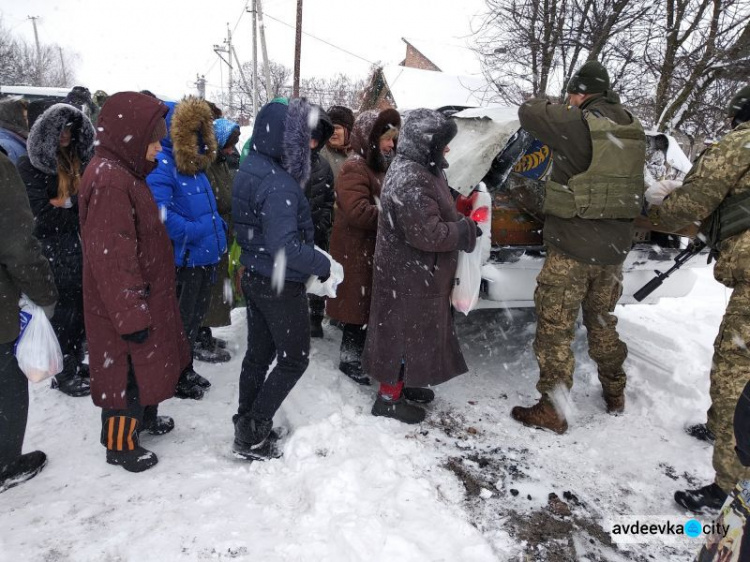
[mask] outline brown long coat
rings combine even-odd
[[[343,265],[345,278],[337,290],[337,298],[327,300],[326,311],[330,317],[341,322],[363,325],[368,323],[371,293],[373,258],[375,247],[379,213],[377,201],[380,197],[381,187],[387,166],[378,146],[380,136],[390,127],[400,127],[400,117],[395,110],[389,109],[381,112],[369,111],[363,113],[357,118],[352,133],[352,153],[342,167],[335,184],[337,206],[330,244],[330,252],[333,258]]]
[[[89,343],[92,398],[95,404],[104,408],[117,409],[126,408],[125,392],[127,384],[128,356],[132,362],[142,405],[153,405],[172,397],[180,374],[190,361],[190,351],[183,330],[176,297],[172,246],[159,212],[145,178],[155,165],[145,159],[147,145],[159,120],[166,115],[167,107],[157,100],[141,94],[122,92],[109,98],[98,119],[99,145],[83,177],[79,205],[84,259],[83,282],[85,323]],[[144,343],[127,342],[120,336],[147,329],[150,334]]]
[[[447,166],[441,152],[455,134],[455,124],[434,111],[422,109],[410,112],[400,136],[399,153],[386,175],[381,201],[382,206],[374,262],[373,298],[363,363],[364,370],[380,382],[396,384],[403,363],[405,386],[424,386],[438,384],[467,371],[455,332],[450,309],[450,294],[453,286],[459,250],[472,251],[476,242],[476,228],[473,222],[458,213],[441,168]]]

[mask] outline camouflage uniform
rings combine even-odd
[[[566,219],[550,215],[545,218],[544,239],[548,256],[538,277],[534,299],[538,319],[534,350],[541,370],[537,388],[543,397],[563,383],[569,390],[573,385],[574,359],[571,347],[575,332],[575,324],[579,310],[583,309],[583,320],[588,332],[589,353],[598,365],[599,378],[606,396],[622,396],[626,382],[623,364],[627,356],[627,346],[620,339],[616,329],[617,318],[612,314],[622,291],[622,265],[632,244],[633,220],[587,219],[577,217]],[[611,92],[589,98],[580,108],[549,103],[545,100],[530,100],[520,107],[519,116],[522,127],[553,149],[552,179],[565,186],[570,178],[587,170],[592,162],[592,145],[591,134],[583,116],[583,110],[593,111],[623,125],[632,119],[619,103],[619,98]]]
[[[550,248],[543,268],[537,279],[537,286],[534,297],[538,320],[534,349],[540,367],[540,377],[536,388],[542,395],[549,394],[561,383],[569,389],[573,386],[574,358],[570,345],[574,337],[575,324],[580,308],[583,312],[583,322],[587,329],[589,352],[598,365],[599,378],[605,394],[615,396],[623,393],[626,382],[623,364],[627,356],[627,345],[619,339],[616,329],[617,319],[612,313],[622,293],[622,265],[591,265],[568,257],[556,250]]]
[[[716,473],[715,482],[727,493],[731,491],[738,480],[750,478],[750,470],[742,466],[736,456],[734,448],[733,418],[735,407],[745,385],[750,379],[750,353],[747,347],[750,340],[750,230],[722,241],[714,271],[715,278],[733,291],[714,345],[713,364],[710,375],[710,392],[712,404],[708,412],[708,424],[715,435],[713,466]],[[686,177],[683,186],[669,195],[660,207],[653,207],[648,214],[653,223],[673,229],[708,218],[725,198],[750,190],[750,122],[740,125],[719,143],[705,151]]]

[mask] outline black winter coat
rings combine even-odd
[[[82,291],[82,253],[80,241],[80,228],[77,196],[71,196],[72,207],[66,208],[55,207],[49,201],[58,196],[58,176],[47,174],[33,167],[27,155],[18,160],[18,170],[26,186],[30,206],[35,219],[34,236],[41,242],[43,254],[49,260],[57,287],[61,291]]]
[[[334,179],[332,168],[326,159],[320,156],[320,150],[314,150],[311,156],[311,174],[310,179],[305,186],[305,194],[310,204],[312,218],[314,225],[314,240],[316,245],[322,249],[328,251],[333,221],[333,209],[335,200]]]

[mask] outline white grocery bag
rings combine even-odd
[[[477,240],[473,252],[460,251],[455,277],[455,283],[451,296],[451,303],[455,309],[467,315],[478,304],[480,286],[482,278],[481,270],[482,264],[488,257],[491,233],[491,197],[484,185],[480,185],[471,196],[472,202],[472,212],[470,216],[482,231],[482,235]]]
[[[321,253],[329,260],[331,265],[330,270],[330,276],[325,282],[321,282],[317,276],[311,276],[306,283],[306,293],[324,297],[335,298],[338,285],[344,280],[344,273],[343,266],[332,258],[328,253],[316,246],[315,250]]]
[[[18,304],[21,308],[20,314],[21,332],[15,346],[15,354],[20,368],[30,381],[39,382],[57,374],[63,370],[63,355],[54,330],[43,310],[23,294]]]

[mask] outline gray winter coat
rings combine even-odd
[[[459,250],[472,251],[476,242],[476,228],[473,222],[458,213],[442,169],[447,166],[441,152],[456,133],[455,124],[432,110],[420,109],[410,113],[400,134],[398,154],[387,172],[381,196],[382,210],[380,214],[374,262],[373,287],[367,339],[363,359],[364,370],[382,383],[395,384],[404,365],[403,379],[406,386],[422,386],[439,384],[467,371],[455,332],[450,309],[450,294],[453,286]]]

